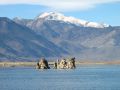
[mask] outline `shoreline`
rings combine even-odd
[[[4,62],[0,62],[0,67],[36,67],[37,62],[11,62],[8,61]],[[120,65],[120,61],[105,61],[107,62],[103,61],[105,62],[101,62],[87,61],[78,61],[77,60],[76,65]],[[53,65],[55,63],[51,61],[52,62],[48,62],[49,65]]]

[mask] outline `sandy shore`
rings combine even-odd
[[[37,62],[0,62],[0,67],[14,67],[18,66],[19,68],[19,66],[30,67],[35,67]],[[84,61],[85,62],[80,61],[75,63],[77,64],[75,65],[106,65],[104,64],[108,65],[106,64],[113,65],[120,65],[120,61],[114,61],[102,62],[98,62]],[[53,65],[55,63],[53,62],[49,62],[48,61],[49,65]]]
[[[0,67],[14,67],[18,66],[19,68],[19,66],[30,67],[35,67],[37,63],[38,62],[0,62]],[[54,62],[49,62],[50,65],[53,65]]]

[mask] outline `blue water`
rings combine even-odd
[[[38,70],[31,67],[22,67],[0,68],[0,90],[120,90],[120,66],[118,65],[102,65],[96,66],[93,65],[89,66],[80,66],[76,68],[78,69],[72,70],[58,70],[54,69],[46,70]]]

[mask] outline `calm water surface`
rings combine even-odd
[[[0,90],[120,90],[120,66],[118,65],[100,65],[98,66],[92,65],[90,66],[80,66],[76,68],[78,69],[72,70],[58,70],[54,69],[46,70],[38,70],[31,67],[24,67],[4,68],[0,68]]]

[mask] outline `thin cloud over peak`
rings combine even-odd
[[[0,0],[0,5],[11,4],[26,4],[41,5],[47,7],[50,9],[61,11],[69,11],[80,10],[84,10],[92,8],[94,8],[96,5],[101,4],[115,2],[120,2],[120,0]]]

